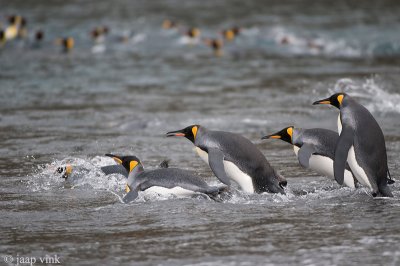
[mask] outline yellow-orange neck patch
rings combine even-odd
[[[344,97],[344,95],[342,94],[338,96],[337,99],[340,105],[341,105]]]
[[[197,134],[198,128],[199,127],[196,126],[192,127],[192,132],[195,140]]]
[[[289,134],[292,140],[293,132],[293,128],[291,127],[290,126],[287,130],[288,136]]]
[[[131,161],[130,164],[130,173],[138,164],[138,162],[136,161]]]

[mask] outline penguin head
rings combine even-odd
[[[194,143],[197,135],[197,133],[200,127],[200,125],[192,125],[183,129],[174,131],[169,131],[171,132],[166,133],[167,137],[174,137],[172,136],[179,137],[185,137]]]
[[[92,30],[90,34],[91,34],[92,38],[94,39],[98,38],[101,34],[99,28],[96,28]]]
[[[128,173],[130,173],[136,169],[138,166],[138,168],[142,167],[142,165],[139,159],[135,156],[121,156],[110,154],[104,154],[107,156],[112,158],[117,163],[121,165],[126,169]]]
[[[235,26],[231,29],[235,36],[239,35],[242,29],[238,26]]]
[[[36,41],[40,41],[44,39],[44,32],[42,30],[38,30],[35,34],[35,39]]]
[[[20,25],[22,21],[22,17],[17,15],[13,15],[9,17],[8,20],[10,25],[18,26]]]
[[[229,30],[224,30],[223,29],[222,34],[226,40],[230,41],[234,39],[235,38],[235,34],[233,30],[231,29],[227,29]]]
[[[162,24],[162,28],[165,29],[171,29],[176,27],[177,25],[177,23],[168,19],[165,19]]]
[[[334,94],[328,98],[320,100],[314,102],[313,105],[322,104],[329,104],[338,108],[339,109],[341,108],[344,98],[348,95],[344,93],[337,93],[335,94]]]
[[[287,142],[291,144],[293,144],[293,134],[294,128],[293,126],[289,126],[276,133],[262,137],[262,139],[280,139]]]
[[[128,178],[125,190],[128,194],[131,190],[131,187],[134,182],[135,178],[136,175],[144,171],[143,166],[140,161],[136,156],[119,156],[111,154],[104,154],[107,156],[113,158],[116,162],[124,167],[129,174],[128,173]]]
[[[201,32],[200,31],[198,28],[194,27],[192,28],[191,28],[187,31],[186,35],[191,38],[195,38],[199,37]]]
[[[71,48],[74,48],[75,43],[74,38],[70,37],[65,37],[67,38],[62,39],[61,45],[64,47],[64,51],[67,52],[71,50],[73,49]]]
[[[58,167],[56,170],[57,173],[62,174],[61,178],[68,179],[69,176],[72,172],[72,165],[68,164],[67,165],[62,167]]]

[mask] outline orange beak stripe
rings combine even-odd
[[[273,135],[268,138],[277,139],[281,139],[281,136],[277,135]]]

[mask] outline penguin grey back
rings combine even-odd
[[[320,128],[303,129],[299,128],[294,128],[293,141],[293,145],[300,147],[304,144],[311,144],[314,146],[316,155],[321,155],[326,156],[333,160],[334,160],[334,153],[339,136],[337,132],[331,130]]]
[[[257,147],[249,140],[240,135],[234,133],[222,131],[214,131],[208,130],[203,127],[200,127],[198,136],[195,140],[195,145],[204,150],[205,152],[209,148],[218,148],[224,153],[224,160],[232,162],[241,170],[253,178],[255,192],[259,193],[268,191],[275,193],[284,193],[284,189],[279,186],[278,176],[265,157]]]
[[[198,192],[208,193],[214,189],[205,182],[191,172],[186,170],[175,168],[162,168],[158,169],[145,171],[136,176],[133,186],[134,187],[140,186],[140,190],[145,190],[150,187],[155,186],[161,186],[167,188],[173,188],[177,186],[190,190]]]

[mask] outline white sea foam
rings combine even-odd
[[[391,112],[396,113],[400,113],[400,94],[390,92],[385,88],[385,84],[378,78],[370,78],[363,80],[353,80],[348,78],[344,78],[337,81],[333,88],[329,89],[331,94],[338,92],[345,92],[349,94],[353,97],[360,99],[361,103],[364,104],[369,111],[374,112],[390,113]]]

